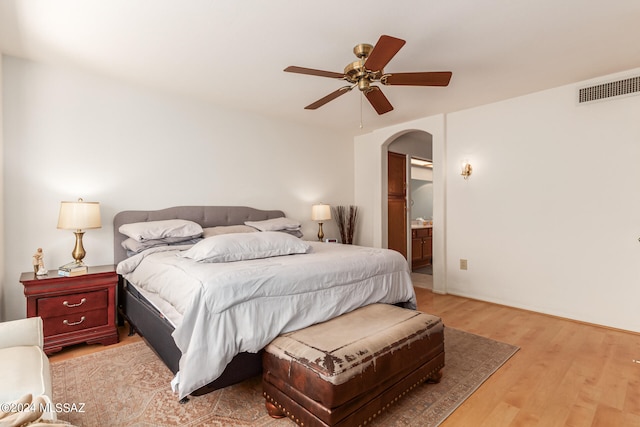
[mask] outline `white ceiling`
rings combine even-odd
[[[269,0],[0,0],[0,50],[5,54],[88,71],[177,94],[196,97],[228,107],[330,128],[354,135],[433,114],[450,112],[620,71],[640,67],[640,0],[417,0],[350,2],[341,1]],[[282,72],[289,64],[338,72],[355,59],[351,49],[358,43],[374,44],[383,33],[408,41],[384,70],[388,72],[433,71],[453,71],[452,83],[446,88],[406,87],[382,87],[395,110],[379,117],[365,99],[362,108],[364,129],[360,129],[362,97],[357,89],[314,111],[304,110],[305,106],[344,85],[340,80]]]

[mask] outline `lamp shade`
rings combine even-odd
[[[71,202],[65,201],[61,202],[57,228],[75,230],[101,228],[101,224],[100,207],[98,202],[85,202],[80,199],[76,202]]]
[[[312,214],[311,219],[315,221],[321,221],[330,220],[331,216],[330,205],[324,204],[318,204],[312,206]]]

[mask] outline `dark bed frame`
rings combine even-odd
[[[260,210],[248,207],[234,206],[182,206],[150,211],[123,211],[114,216],[114,263],[116,264],[127,258],[127,253],[121,244],[128,237],[118,232],[122,224],[173,219],[184,219],[193,221],[204,227],[240,225],[247,221],[258,221],[286,216],[280,210]],[[175,375],[178,371],[181,354],[171,335],[174,329],[162,314],[120,276],[118,290],[118,311],[122,321],[127,320],[132,332],[138,332]],[[239,354],[232,360],[219,378],[190,394],[198,396],[222,388],[260,374],[262,370],[261,353],[245,353]]]

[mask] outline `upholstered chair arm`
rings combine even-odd
[[[17,346],[39,346],[42,350],[43,346],[43,324],[41,316],[10,321],[0,323],[0,348],[5,348]]]

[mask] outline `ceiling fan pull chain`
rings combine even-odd
[[[363,122],[362,118],[363,114],[363,101],[364,95],[361,91],[360,104],[360,129],[363,129]]]

